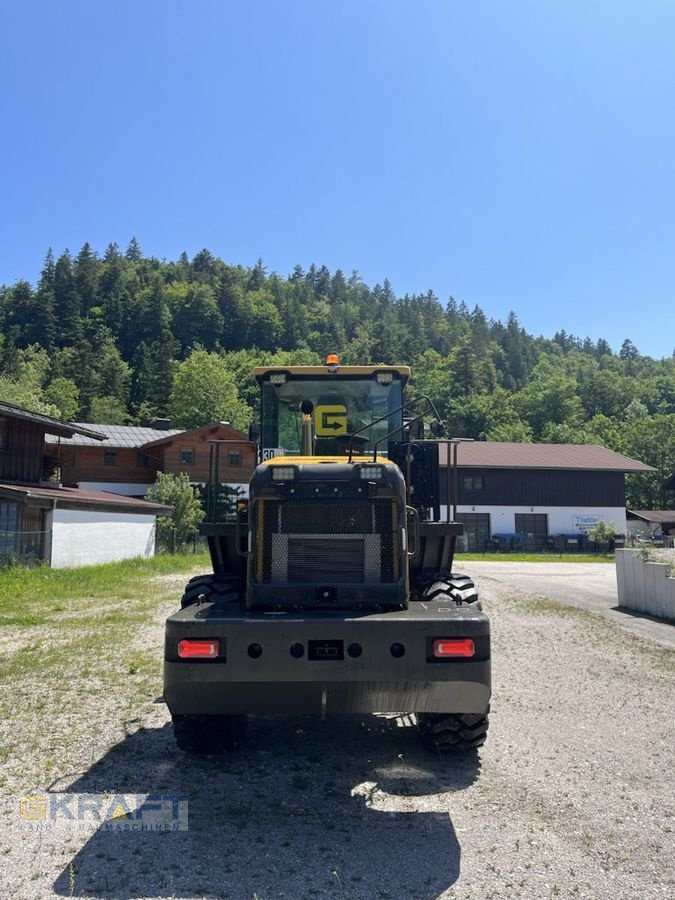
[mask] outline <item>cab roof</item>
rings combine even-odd
[[[397,373],[404,385],[410,377],[411,369],[407,366],[370,365],[366,366],[351,366],[330,364],[319,366],[283,366],[285,365],[255,367],[253,373],[256,380],[260,383],[270,374],[285,374],[291,377],[324,377],[328,379],[344,377],[370,377],[378,373]]]

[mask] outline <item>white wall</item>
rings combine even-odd
[[[70,509],[61,509],[57,507],[52,513],[52,557],[51,564],[53,568],[66,568],[114,561],[141,556],[149,557],[154,555],[155,543],[155,516],[151,515],[120,513],[109,511],[99,512]]]
[[[548,518],[548,535],[573,534],[584,530],[578,521],[579,517],[592,516],[614,525],[619,534],[626,534],[626,508],[578,507],[550,507],[524,506],[520,507],[480,506],[457,505],[457,513],[481,513],[490,515],[490,534],[515,533],[515,514],[546,514]],[[441,506],[441,517],[445,518],[446,506]]]
[[[675,622],[675,578],[669,576],[669,567],[667,563],[645,559],[640,551],[632,550],[616,550],[616,559],[618,598],[619,605],[631,609],[670,620]]]

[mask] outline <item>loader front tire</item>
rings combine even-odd
[[[448,601],[457,605],[474,605],[476,609],[481,609],[477,588],[472,579],[465,575],[453,573],[441,573],[429,584],[425,586],[422,595],[423,599],[435,600],[444,599],[443,595],[447,596]]]

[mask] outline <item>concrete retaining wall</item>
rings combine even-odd
[[[669,567],[668,563],[647,561],[640,550],[616,550],[616,557],[618,600],[620,606],[675,621],[675,578],[667,575]]]

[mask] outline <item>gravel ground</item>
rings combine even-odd
[[[517,590],[492,575],[481,580],[484,604],[492,617],[494,694],[490,738],[480,754],[458,761],[426,754],[406,717],[253,719],[245,751],[225,757],[189,758],[175,751],[165,706],[154,702],[161,689],[159,666],[111,681],[106,665],[92,665],[88,679],[72,684],[66,671],[45,670],[1,686],[3,766],[0,896],[10,898],[233,898],[237,900],[284,898],[384,898],[420,900],[427,898],[575,898],[648,900],[675,896],[675,667],[673,650],[585,610],[564,607],[534,591]],[[19,814],[19,797],[49,792],[188,795],[189,831],[166,833],[115,833],[91,826],[88,831],[29,831]],[[163,619],[177,606],[178,583],[168,579],[159,584],[156,621],[137,636],[138,649],[161,659]]]
[[[482,593],[486,590],[490,581],[495,581],[502,585],[507,585],[516,591],[543,595],[559,602],[593,612],[631,632],[656,641],[665,646],[675,650],[675,628],[673,624],[634,612],[618,606],[616,568],[613,561],[588,563],[570,562],[528,563],[503,560],[480,561],[466,562]],[[656,558],[661,562],[672,562],[675,566],[675,550],[665,550]]]

